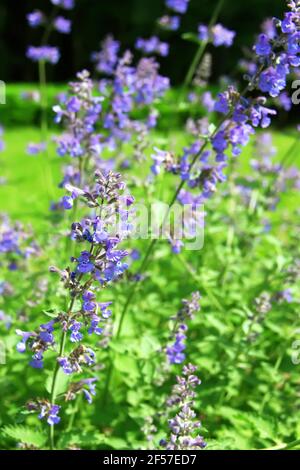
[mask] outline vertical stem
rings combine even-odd
[[[56,362],[56,364],[53,375],[51,389],[51,405],[55,405],[56,395],[56,386],[57,378],[59,370],[60,367],[58,362]],[[62,335],[60,344],[59,353],[59,357],[63,356],[65,347],[67,333],[65,330]],[[53,450],[54,448],[54,425],[50,425],[50,449]]]
[[[46,64],[44,60],[40,60],[38,63],[39,79],[40,88],[41,110],[41,120],[40,124],[41,132],[41,140],[45,147],[44,154],[45,158],[42,164],[42,170],[44,175],[45,183],[48,193],[50,199],[53,194],[53,182],[51,169],[49,160],[48,149],[48,128],[47,109],[48,105],[47,92],[46,67]]]
[[[206,48],[209,42],[209,40],[208,40],[201,42],[196,53],[194,58],[188,71],[184,81],[184,88],[187,88],[190,84],[193,78],[198,65],[200,62],[204,54]],[[208,28],[209,29],[215,24],[217,20],[224,3],[225,0],[219,0],[211,18]]]
[[[60,367],[59,363],[56,360],[56,364],[53,373],[50,397],[51,405],[55,405],[56,395],[56,386],[57,378]],[[65,348],[66,341],[67,335],[67,331],[63,331],[61,338],[58,357],[59,357],[63,356]],[[54,448],[54,425],[50,425],[50,449],[53,450]],[[70,305],[68,314],[69,316],[72,312],[72,311],[76,297],[73,297],[70,303]]]
[[[39,72],[40,93],[41,97],[41,129],[42,139],[46,144],[48,133],[47,110],[48,101],[47,98],[47,92],[46,69],[46,65],[45,60],[41,60],[38,62]]]
[[[184,89],[186,89],[190,84],[195,74],[198,65],[203,57],[206,48],[208,44],[208,40],[202,42],[197,51],[192,62],[184,81]]]

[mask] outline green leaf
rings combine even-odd
[[[38,447],[38,448],[43,447],[47,440],[47,435],[40,429],[35,429],[35,430],[25,426],[7,426],[2,429],[2,434],[11,438],[19,442],[20,442]]]
[[[56,394],[59,395],[66,392],[67,386],[70,379],[69,378],[61,369],[58,370],[56,381]],[[52,382],[53,378],[53,374],[51,373],[46,380],[45,385],[45,387],[48,393],[51,394]]]
[[[195,43],[199,45],[202,44],[202,40],[200,40],[196,34],[192,33],[185,33],[181,36],[184,40]]]

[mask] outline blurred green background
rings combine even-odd
[[[108,33],[112,33],[121,41],[124,48],[133,46],[137,36],[150,36],[155,31],[155,20],[164,13],[164,0],[76,0],[76,8],[71,14],[74,20],[72,36],[65,36],[54,33],[51,39],[51,44],[60,46],[63,58],[56,67],[49,67],[49,78],[53,81],[65,81],[73,78],[76,71],[89,66],[91,52],[98,49],[100,40]],[[1,79],[8,82],[25,81],[35,81],[37,72],[35,65],[26,60],[25,53],[28,44],[39,45],[42,30],[33,30],[28,27],[26,20],[26,14],[34,9],[40,8],[44,11],[50,10],[52,6],[49,0],[0,0],[0,37]],[[230,71],[241,56],[241,44],[250,47],[261,23],[266,17],[282,15],[285,5],[285,0],[227,0],[219,19],[224,25],[237,31],[238,39],[233,49],[218,48],[215,54],[214,76],[218,76],[220,72],[225,73]],[[171,77],[173,84],[181,83],[194,52],[194,45],[183,41],[178,34],[171,34],[168,39],[172,46],[170,57],[162,60],[162,71]],[[181,32],[196,31],[199,22],[208,22],[218,0],[190,0],[189,12],[184,16]],[[70,17],[70,12],[65,13]]]

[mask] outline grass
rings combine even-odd
[[[40,138],[39,128],[34,127],[17,127],[5,129],[4,137],[6,149],[0,155],[0,173],[8,183],[0,186],[0,212],[7,212],[14,218],[26,223],[30,223],[37,228],[44,223],[51,201],[58,199],[62,194],[57,186],[61,178],[60,167],[65,161],[57,156],[54,143],[50,141],[48,158],[43,154],[32,156],[27,154],[26,147],[29,142],[39,142]],[[295,143],[296,133],[288,130],[284,132],[273,132],[273,141],[278,150],[278,162],[285,154],[289,156],[289,163],[299,167],[300,163],[296,149],[290,155],[289,151]],[[164,135],[160,136],[162,145],[170,144],[177,150],[186,142],[176,134]],[[252,157],[252,146],[248,145],[243,152],[240,162],[242,172],[249,172],[249,162]],[[292,197],[288,200],[294,210],[299,203],[299,198]],[[168,196],[169,191],[165,191],[165,185],[160,189]],[[49,170],[50,177],[46,176]]]
[[[52,200],[58,197],[59,193],[57,186],[60,179],[60,170],[61,160],[56,156],[54,144],[50,142],[49,154],[49,158],[43,154],[35,156],[28,155],[26,151],[27,144],[30,142],[39,142],[40,138],[40,133],[38,129],[33,127],[23,128],[5,129],[5,150],[0,156],[0,166],[1,176],[5,178],[6,184],[0,186],[0,211],[9,213],[14,218],[26,223],[31,223],[36,230],[43,225],[47,217],[47,211]],[[46,170],[49,170],[51,177],[49,178]]]

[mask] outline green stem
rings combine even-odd
[[[209,39],[205,41],[201,42],[196,53],[194,58],[191,64],[184,81],[184,89],[186,89],[190,84],[193,78],[196,71],[197,67],[201,60],[204,54],[206,48],[209,43]],[[225,0],[219,0],[219,1],[214,11],[209,24],[208,26],[209,30],[215,24],[217,20],[224,3]]]
[[[39,76],[40,89],[41,109],[41,120],[40,124],[41,132],[41,141],[45,146],[44,155],[45,159],[41,162],[42,164],[42,171],[44,176],[45,184],[48,193],[49,199],[53,199],[53,181],[51,167],[49,160],[48,149],[48,128],[47,109],[48,105],[47,94],[46,68],[46,64],[44,60],[40,60],[38,64]]]
[[[270,451],[277,450],[290,450],[300,446],[300,439],[298,439],[289,443],[283,443],[273,447],[269,448],[261,449],[264,450]]]
[[[41,118],[41,127],[42,139],[46,144],[48,133],[47,110],[48,105],[47,94],[46,68],[46,65],[45,60],[41,60],[38,62],[39,72],[40,93],[41,97],[41,109],[42,113]]]
[[[53,375],[51,387],[51,405],[55,405],[56,395],[56,386],[57,378],[60,367],[58,362],[56,362],[56,364]],[[62,335],[60,344],[59,353],[59,357],[63,356],[65,347],[67,333],[65,330]],[[54,448],[54,425],[50,425],[50,449],[53,450]]]
[[[56,400],[56,387],[57,379],[60,367],[60,366],[57,360],[56,363],[53,373],[50,396],[51,405],[54,405]],[[63,331],[61,338],[58,357],[62,357],[64,354],[65,347],[67,335],[67,331]],[[53,450],[54,448],[54,425],[50,425],[50,449]],[[71,315],[75,300],[76,296],[75,298],[74,296],[70,303],[69,311],[68,312],[68,316],[70,316]]]

